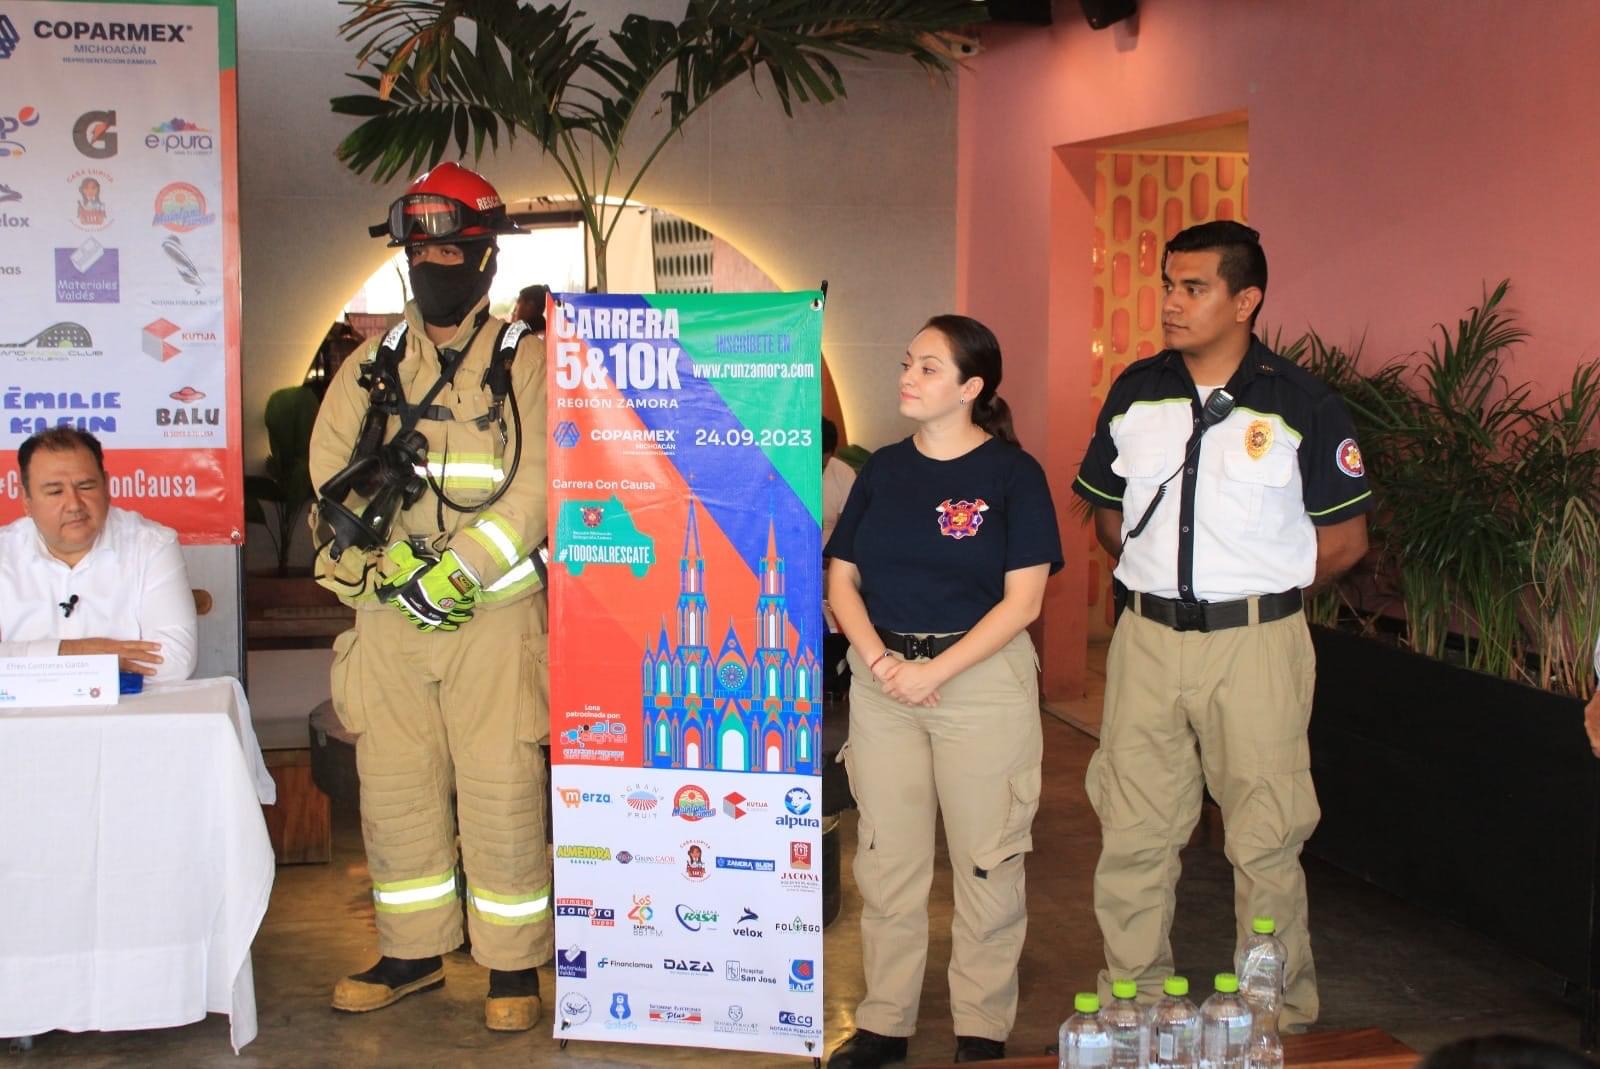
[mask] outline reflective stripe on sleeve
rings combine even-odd
[[[503,568],[510,569],[524,556],[524,551],[514,531],[505,522],[494,515],[486,514],[471,525],[466,532],[492,554]]]

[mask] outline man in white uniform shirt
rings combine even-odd
[[[197,640],[194,601],[175,532],[133,512],[111,507],[101,445],[92,434],[61,426],[28,438],[17,452],[27,516],[0,528],[0,656],[116,654],[121,670],[146,676],[151,683],[187,679],[194,670]]]

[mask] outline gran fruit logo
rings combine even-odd
[[[174,182],[163,187],[156,196],[154,206],[155,213],[152,224],[179,233],[185,233],[216,223],[216,216],[208,211],[206,197],[195,185],[183,182]]]

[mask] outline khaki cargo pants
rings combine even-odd
[[[885,696],[861,659],[851,650],[850,738],[843,754],[860,817],[853,873],[863,901],[861,928],[867,995],[856,1011],[856,1026],[891,1037],[914,1034],[927,956],[929,892],[933,875],[935,814],[941,812],[954,876],[954,912],[948,981],[955,1033],[1005,1041],[1013,1026],[1018,998],[1017,968],[1027,927],[1023,859],[1032,846],[1031,827],[1040,797],[1042,744],[1035,652],[1025,631],[1005,647],[940,688],[941,704],[931,708],[906,706]]]
[[[1095,874],[1094,899],[1108,966],[1098,981],[1102,998],[1109,998],[1111,979],[1135,979],[1143,996],[1154,997],[1174,965],[1170,936],[1180,864],[1179,854],[1201,814],[1203,782],[1221,808],[1226,835],[1225,852],[1235,871],[1236,944],[1248,937],[1253,916],[1272,916],[1289,955],[1283,1025],[1307,1024],[1318,1017],[1318,997],[1308,930],[1305,882],[1298,855],[1321,817],[1310,776],[1307,737],[1315,673],[1315,657],[1304,615],[1209,633],[1176,631],[1127,611],[1119,621],[1109,650],[1102,736],[1087,772],[1087,791],[1102,825],[1102,851]]]
[[[473,958],[490,969],[513,970],[540,965],[552,955],[551,877],[545,835],[548,794],[538,739],[547,732],[545,599],[540,594],[492,609],[482,609],[458,631],[421,633],[390,606],[358,611],[355,628],[337,639],[331,683],[337,713],[347,729],[356,733],[362,822],[382,954],[414,959],[447,953],[462,943],[462,912],[456,882],[457,824],[467,884],[465,889]]]

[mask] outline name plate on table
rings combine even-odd
[[[115,705],[118,699],[118,659],[114,654],[76,656],[0,658],[0,710],[11,708],[101,705]]]

